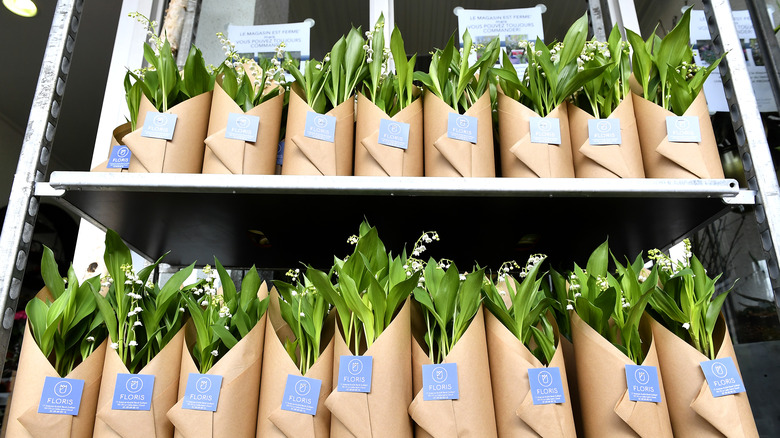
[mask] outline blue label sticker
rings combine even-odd
[[[348,392],[369,393],[371,390],[372,376],[373,356],[355,356],[341,355],[339,363],[339,372],[337,388],[339,392]]]
[[[731,357],[701,362],[700,365],[703,371],[713,397],[718,397],[745,392],[745,388],[741,377]]]
[[[117,374],[116,382],[112,406],[112,410],[150,410],[151,406],[155,377],[154,375],[133,374]]]
[[[142,129],[141,136],[168,140],[172,140],[177,120],[177,115],[175,114],[152,112],[154,111],[148,111]]]
[[[410,124],[386,119],[380,119],[380,124],[378,142],[381,144],[406,150],[408,147]]]
[[[453,113],[449,113],[448,118],[448,137],[454,139],[470,142],[476,144],[478,140],[478,121],[476,117],[461,115]]]
[[[110,156],[107,164],[107,168],[114,169],[128,169],[130,160],[132,154],[130,150],[127,146],[121,145],[116,145],[112,147]]]
[[[259,117],[250,115],[234,113],[228,113],[228,120],[225,132],[225,138],[240,140],[253,143],[256,142],[258,134],[260,120]]]
[[[565,396],[559,367],[549,367],[547,368],[532,368],[528,369],[528,374],[533,404],[538,405],[565,403]]]
[[[79,414],[80,405],[84,386],[84,380],[53,377],[47,376],[44,381],[44,385],[41,396],[37,413],[68,415],[75,416]]]
[[[184,397],[182,407],[184,409],[206,411],[216,412],[218,404],[223,376],[193,373],[189,373]]]
[[[653,402],[658,403],[662,401],[661,397],[657,366],[649,366],[626,365],[625,368],[629,400],[640,402]]]
[[[289,411],[312,415],[316,415],[322,380],[297,376],[289,374],[286,383],[281,409]]]
[[[334,116],[320,114],[310,111],[307,114],[304,132],[304,136],[333,143],[335,141],[336,119]]]
[[[701,142],[701,132],[698,118],[691,116],[667,116],[666,119],[667,132],[668,140],[671,142],[684,142],[697,143]]]
[[[589,143],[592,145],[620,145],[622,142],[620,123],[620,119],[588,119]]]
[[[444,363],[438,364],[422,365],[423,383],[423,400],[427,401],[432,400],[455,400],[459,399],[459,391],[457,367],[457,363]]]
[[[549,144],[560,145],[562,142],[561,137],[560,120],[557,118],[546,118],[534,117],[529,119],[530,127],[530,140],[534,143]]]

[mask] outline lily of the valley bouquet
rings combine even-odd
[[[66,437],[90,437],[93,429],[100,382],[106,346],[105,340],[107,333],[102,315],[98,312],[92,290],[100,287],[100,277],[93,277],[80,284],[72,266],[68,270],[66,278],[62,278],[52,251],[45,246],[41,263],[41,273],[46,286],[26,306],[27,321],[14,391],[7,417],[6,436],[23,437],[46,437],[54,435]],[[58,385],[71,388],[79,383],[84,386],[81,398],[77,400],[59,397]],[[55,412],[61,409],[52,403],[78,404],[77,415],[70,412]],[[49,400],[43,411],[39,412],[39,402]],[[77,380],[71,382],[60,378]],[[71,415],[56,415],[66,413]]]
[[[652,329],[655,340],[668,399],[673,430],[676,436],[700,436],[706,434],[715,434],[747,436],[758,436],[749,401],[745,392],[714,398],[702,370],[702,363],[714,359],[732,361],[739,373],[737,360],[725,321],[721,314],[721,308],[730,289],[715,295],[715,286],[720,276],[710,277],[697,257],[692,254],[690,241],[685,239],[683,257],[676,261],[656,249],[649,253],[657,268],[659,282],[650,301],[653,316]],[[728,418],[724,418],[723,412],[729,412]]]
[[[718,65],[722,57],[706,67],[696,65],[693,61],[694,55],[690,45],[690,16],[692,8],[688,8],[673,29],[662,39],[653,33],[646,42],[637,34],[630,30],[625,31],[633,49],[633,63],[634,75],[639,86],[633,96],[646,176],[653,178],[724,178],[723,171],[705,98],[702,89],[705,81]]]
[[[192,326],[186,335],[182,350],[178,402],[166,413],[176,430],[176,437],[218,437],[223,436],[252,437],[256,435],[257,411],[253,409],[246,411],[245,406],[255,407],[258,403],[263,349],[266,324],[266,310],[268,306],[268,291],[261,281],[256,269],[252,267],[244,277],[239,290],[225,268],[215,259],[215,269],[208,266],[202,268],[206,278],[186,289],[184,300],[191,316]],[[197,382],[206,385],[202,379],[220,387],[214,411],[195,409],[191,402],[198,401]],[[217,279],[222,286],[218,288]]]
[[[413,317],[412,363],[415,398],[409,407],[409,413],[416,425],[416,436],[446,436],[451,437],[468,436],[473,431],[478,431],[482,437],[497,437],[490,372],[485,334],[485,322],[481,301],[481,292],[485,278],[484,269],[479,269],[469,273],[460,273],[454,263],[448,260],[437,261],[431,258],[426,262],[416,258],[426,248],[418,241],[412,253],[414,257],[410,259],[412,270],[421,270],[420,284],[413,293],[419,311]],[[430,233],[423,236],[430,238]]]
[[[144,58],[149,65],[145,70],[127,72],[124,82],[132,132],[121,138],[132,153],[129,166],[130,172],[175,173],[201,173],[210,108],[215,77],[206,67],[201,51],[195,47],[191,47],[183,69],[179,70],[166,36],[156,36],[155,24],[139,13],[130,14],[146,27],[151,43],[144,43]]]
[[[500,42],[496,36],[486,47],[481,48],[474,44],[468,30],[463,35],[463,47],[461,52],[456,47],[454,34],[443,49],[437,49],[433,54],[428,73],[416,71],[413,78],[422,82],[426,90],[424,97],[424,138],[425,176],[474,177],[494,177],[495,173],[491,99],[489,90],[491,77],[490,70],[495,64],[500,54]],[[482,55],[474,64],[469,64],[469,56],[473,51],[481,51]]]
[[[546,279],[540,268],[546,257],[540,254],[531,256],[525,266],[521,267],[515,262],[508,262],[499,268],[497,282],[488,279],[483,286],[484,304],[489,311],[484,317],[496,420],[499,436],[523,436],[536,434],[546,437],[567,437],[576,435],[564,358],[564,351],[559,345],[559,335],[550,311],[555,301],[547,295],[542,285]],[[541,403],[547,400],[535,399],[530,380],[541,377],[561,384],[555,388],[557,396],[552,403]],[[508,274],[512,268],[519,268],[519,280]]]
[[[638,435],[644,437],[671,437],[672,433],[658,355],[650,327],[650,318],[645,315],[645,308],[653,293],[658,278],[657,267],[646,275],[642,273],[644,262],[641,256],[623,265],[613,255],[614,275],[608,270],[609,260],[608,242],[604,242],[592,253],[584,270],[575,264],[568,278],[570,298],[575,312],[571,318],[571,327],[576,363],[578,389],[583,426],[586,435],[616,436],[622,434]],[[629,376],[637,376],[637,383],[627,383]],[[637,393],[638,385],[648,389]],[[652,394],[652,401],[647,399],[647,394]],[[657,378],[656,385],[651,384]]]
[[[210,113],[203,167],[203,173],[256,174],[271,174],[275,172],[283,109],[285,101],[284,76],[281,63],[284,58],[284,43],[280,44],[272,58],[245,59],[235,52],[234,44],[218,33],[226,58],[215,70],[216,79]]]
[[[378,235],[377,229],[363,222],[357,235],[349,239],[356,247],[351,255],[342,260],[337,258],[331,272],[327,273],[309,267],[306,271],[318,294],[322,294],[337,312],[337,325],[334,338],[334,378],[332,390],[325,403],[331,414],[331,437],[412,437],[413,431],[407,410],[412,400],[412,374],[410,308],[409,296],[418,283],[419,273],[410,273],[406,253],[396,256],[387,250]],[[368,371],[360,377],[371,376],[369,384],[355,386],[353,375],[354,366]]]
[[[368,54],[366,58],[369,73],[358,88],[357,101],[355,152],[355,174],[365,176],[423,176],[423,108],[419,90],[413,83],[416,53],[408,61],[401,32],[396,26],[392,31],[389,48],[385,47],[385,19],[381,15],[374,28],[366,33],[367,41],[364,47]],[[392,71],[391,62],[396,70]]]
[[[186,316],[183,296],[180,289],[193,270],[193,264],[177,272],[162,287],[149,278],[163,258],[137,272],[133,270],[131,252],[114,231],[108,230],[106,234],[104,259],[108,274],[103,284],[105,295],[97,290],[91,291],[107,327],[110,345],[106,352],[94,431],[94,437],[119,437],[142,436],[161,438],[173,436],[173,424],[165,417],[169,409],[176,403],[184,335],[182,328]],[[127,410],[113,409],[114,400],[122,393],[124,385],[117,385],[118,380],[123,381],[126,374],[154,376],[150,410]],[[146,386],[149,382],[140,382],[137,386]]]
[[[567,107],[566,101],[588,81],[600,75],[609,65],[585,66],[580,58],[586,43],[588,28],[588,20],[585,14],[569,28],[563,41],[547,45],[537,38],[536,42],[520,42],[528,59],[528,67],[520,78],[506,51],[503,52],[502,67],[491,71],[498,76],[499,88],[497,98],[502,176],[517,177],[574,177]]]
[[[296,269],[288,271],[291,282],[276,280],[270,294],[264,341],[260,396],[257,423],[257,437],[292,437],[315,438],[329,436],[331,415],[325,404],[333,380],[332,369],[334,357],[333,322],[329,317],[330,307],[323,294],[318,292],[309,278],[309,274]],[[318,380],[320,384],[320,393],[306,392],[310,404],[316,406],[314,415],[282,409],[282,402],[288,382],[301,377]],[[294,380],[291,387],[297,386]]]
[[[296,81],[291,85],[282,171],[286,175],[352,175],[354,139],[354,94],[369,72],[366,43],[360,28],[352,28],[346,37],[342,36],[320,62],[314,59],[307,61],[303,71],[287,53],[284,65]]]
[[[606,43],[593,40],[587,41],[576,62],[584,70],[604,68],[601,74],[587,81],[581,90],[575,93],[568,108],[572,150],[576,177],[631,178],[643,178],[644,174],[642,159],[629,81],[631,73],[629,44],[622,40],[619,28],[615,25]]]

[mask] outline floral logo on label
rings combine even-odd
[[[357,375],[362,371],[363,367],[362,363],[359,359],[354,359],[349,363],[348,368],[349,373],[353,375]]]
[[[714,362],[711,368],[714,375],[719,378],[723,378],[727,376],[728,372],[727,367],[722,364],[718,362]]]
[[[465,117],[459,117],[456,119],[456,123],[458,127],[463,129],[468,128],[469,124],[469,122],[467,118]]]
[[[448,376],[446,369],[442,367],[437,367],[433,369],[432,374],[432,379],[437,383],[442,383],[447,380],[447,376]]]
[[[609,122],[605,121],[600,121],[597,125],[597,130],[601,132],[607,132],[610,130],[611,126]]]
[[[390,123],[388,126],[388,130],[390,133],[395,135],[399,133],[401,129],[400,126],[396,123]]]
[[[315,125],[321,128],[325,128],[327,125],[327,121],[325,117],[321,116],[317,116],[314,120]]]
[[[311,386],[308,381],[302,380],[296,384],[295,390],[298,395],[303,396],[307,395],[311,390]]]
[[[131,377],[133,378],[128,379],[126,383],[126,388],[129,392],[133,393],[137,393],[143,389],[143,382],[140,378],[136,377]]]
[[[243,116],[236,118],[236,124],[239,128],[244,129],[248,127],[250,122],[248,118],[244,116]]]
[[[163,126],[167,125],[168,121],[168,118],[161,114],[159,114],[154,117],[153,122],[155,125],[159,126]]]
[[[548,387],[552,385],[553,381],[553,379],[550,373],[546,371],[543,371],[538,374],[538,383],[544,387]]]
[[[196,390],[201,393],[205,393],[209,391],[211,387],[211,380],[205,377],[201,377],[196,383]]]
[[[129,149],[125,146],[120,146],[117,150],[117,155],[119,158],[123,158],[129,155]]]
[[[543,131],[550,131],[552,127],[550,123],[549,122],[544,120],[540,120],[537,125],[540,130]]]
[[[635,372],[635,377],[638,383],[643,384],[643,385],[648,383],[649,381],[649,375],[644,369],[640,368],[638,368]]]
[[[686,119],[682,118],[678,118],[675,123],[677,128],[681,130],[685,130],[689,129],[690,125],[689,121]]]
[[[70,383],[66,381],[61,381],[55,385],[54,390],[55,395],[59,397],[66,397],[71,393],[73,389]]]

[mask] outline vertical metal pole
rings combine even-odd
[[[755,212],[759,232],[775,297],[775,303],[780,312],[780,252],[780,191],[762,121],[743,54],[741,43],[734,24],[731,7],[728,0],[702,0],[708,25],[713,42],[719,51],[727,53],[719,68],[749,188],[757,192]]]
[[[44,180],[50,157],[52,142],[56,128],[76,37],[80,22],[84,0],[58,0],[56,7],[49,37],[45,51],[27,127],[12,187],[0,241],[0,256],[6,261],[0,264],[0,310],[2,314],[2,323],[0,327],[0,375],[4,365],[16,308],[21,288],[39,205],[39,200],[33,196],[35,182]]]
[[[777,107],[780,108],[780,69],[780,45],[777,40],[764,0],[745,0],[750,14],[761,55],[764,60],[764,64]]]
[[[598,41],[607,42],[607,35],[604,20],[604,16],[600,0],[589,0],[587,1],[590,14],[590,22],[594,36]]]

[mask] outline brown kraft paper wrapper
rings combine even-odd
[[[710,359],[657,322],[652,320],[652,329],[661,366],[660,370],[664,380],[664,386],[668,389],[667,393],[670,415],[675,436],[686,437],[755,437],[759,436],[746,392],[714,398],[712,394],[699,364]],[[715,327],[713,340],[717,348],[716,358],[731,357],[739,373],[739,366],[725,322],[721,314]]]
[[[471,108],[463,114],[477,118],[477,144],[466,141],[453,139],[448,137],[448,113],[458,113],[430,91],[426,90],[423,103],[425,176],[444,177],[495,177],[495,168],[492,125],[492,113],[489,93],[484,93]]]
[[[376,438],[413,437],[412,423],[407,411],[412,399],[411,351],[408,347],[411,341],[410,312],[410,301],[408,300],[390,324],[374,343],[363,355],[373,357],[371,393],[338,392],[337,386],[339,371],[339,362],[342,355],[354,355],[349,350],[340,331],[336,329],[335,338],[333,373],[333,390],[324,404],[331,412],[331,438],[371,437]]]
[[[698,118],[702,141],[698,143],[673,143],[668,140],[666,118],[675,114],[640,96],[632,93],[645,173],[648,178],[654,178],[723,179],[724,175],[704,93],[700,93],[683,115]]]
[[[528,369],[545,367],[491,312],[485,312],[485,326],[494,404],[499,437],[514,437],[519,436],[553,438],[574,437],[576,434],[572,411],[563,351],[559,345],[548,367],[559,367],[566,403],[556,404],[534,405],[528,375]]]
[[[422,365],[432,363],[416,339],[412,340],[413,381],[415,396],[409,408],[409,413],[416,424],[416,437],[428,437],[439,438],[496,437],[497,433],[486,342],[483,309],[480,308],[464,334],[451,350],[443,363],[458,363],[459,400],[445,400],[423,401]]]
[[[584,436],[578,388],[577,381],[576,362],[573,345],[566,337],[560,335],[558,348],[563,352],[567,378],[568,382],[568,390],[571,397],[570,399],[575,428],[576,430],[576,436]]]
[[[123,137],[131,132],[130,127],[130,121],[117,127],[113,131],[110,146],[108,151],[110,155],[115,145],[125,145],[121,140]],[[113,172],[115,173],[128,172],[128,169],[122,169],[108,168],[108,158],[107,160],[99,164],[90,170],[90,172]]]
[[[28,324],[25,328],[17,375],[9,409],[8,421],[4,437],[53,438],[70,438],[91,437],[94,424],[104,358],[107,344],[105,341],[90,354],[85,361],[78,365],[64,378],[85,380],[85,383],[78,416],[37,413],[46,377],[61,377],[43,354],[35,341]],[[49,295],[48,290],[44,289],[37,296]]]
[[[249,174],[270,175],[275,173],[276,163],[279,141],[279,135],[284,97],[283,93],[253,108],[245,113],[227,94],[222,88],[220,84],[215,84],[211,106],[202,173],[207,174]],[[225,138],[225,134],[229,113],[245,114],[259,117],[260,121],[258,129],[257,141],[253,143],[235,139]]]
[[[129,172],[150,173],[201,173],[203,165],[203,160],[210,105],[212,98],[212,92],[210,91],[189,99],[170,108],[167,112],[178,115],[172,140],[142,137],[141,134],[147,111],[156,112],[156,108],[143,95],[140,106],[136,130],[125,136],[122,140],[130,148],[132,155],[129,168]]]
[[[300,95],[299,86],[293,85],[290,92],[290,96],[282,170],[282,175],[307,175],[348,176],[353,174],[354,100],[350,98],[325,114],[336,117],[335,143],[304,136],[307,111],[313,111]]]
[[[591,145],[589,141],[588,120],[595,118],[585,111],[568,102],[569,125],[575,173],[577,178],[644,178],[644,172],[638,134],[633,106],[633,99],[625,98],[608,118],[616,118],[620,119],[622,145]]]
[[[561,133],[561,144],[532,143],[530,139],[530,119],[541,116],[524,105],[507,96],[499,90],[498,95],[498,109],[501,169],[503,177],[547,178],[545,177],[574,178],[574,171],[566,103],[562,103],[553,110],[546,118],[559,118]]]
[[[250,438],[255,436],[257,423],[257,410],[245,408],[257,406],[259,395],[262,355],[267,315],[263,315],[254,328],[221,358],[212,367],[206,374],[223,376],[222,384],[216,412],[182,409],[189,373],[199,373],[188,346],[195,343],[195,338],[189,339],[185,336],[181,357],[178,402],[168,411],[167,416],[175,428],[175,437],[188,438],[210,437],[212,438],[227,437],[237,438],[244,437]],[[259,293],[261,300],[269,295],[266,283],[262,283]]]
[[[640,323],[640,337],[648,347],[645,359],[641,365],[659,367],[659,383],[662,401],[658,403],[646,402],[637,402],[629,400],[625,370],[625,366],[634,364],[631,360],[593,329],[576,314],[572,314],[572,329],[581,411],[585,437],[641,437],[645,438],[672,437],[672,432],[659,362],[649,323],[649,317],[645,315]]]
[[[423,176],[423,111],[422,100],[418,98],[391,118],[360,92],[357,99],[357,116],[355,146],[355,175],[362,176]],[[410,124],[408,146],[407,150],[379,143],[380,119],[386,119]]]
[[[300,371],[284,349],[281,339],[293,339],[292,331],[281,317],[278,301],[279,297],[275,287],[271,291],[264,343],[260,398],[258,412],[257,438],[323,438],[329,436],[331,413],[324,405],[329,393],[328,388],[332,388],[333,338],[329,340],[323,352],[305,376],[322,381],[317,410],[315,416],[283,410],[281,408],[287,378],[289,374],[301,376]],[[323,335],[323,342],[329,337]]]
[[[180,330],[154,358],[136,374],[146,374],[155,375],[151,409],[147,411],[112,410],[112,402],[118,373],[130,373],[116,351],[109,348],[106,352],[95,424],[94,436],[98,438],[109,437],[131,438],[135,437],[154,438],[169,438],[173,436],[173,424],[168,420],[166,413],[177,401],[181,353],[184,337],[184,330]]]

